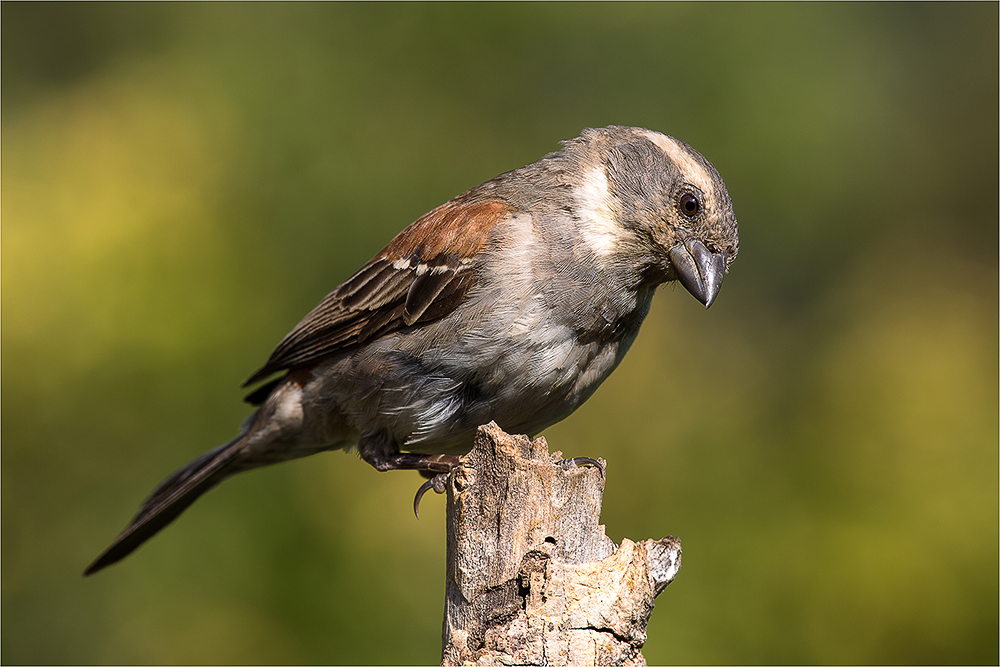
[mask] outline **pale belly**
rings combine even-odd
[[[436,344],[450,333],[431,326],[389,337],[317,369],[316,379],[306,391],[311,397],[311,417],[323,415],[321,420],[311,419],[310,432],[319,427],[324,433],[318,438],[330,442],[384,434],[401,450],[422,453],[463,453],[470,450],[477,427],[495,420],[507,432],[533,435],[573,413],[614,370],[634,338],[635,331],[618,341],[584,342],[566,328],[544,327],[521,336],[481,330],[468,335],[461,341]]]

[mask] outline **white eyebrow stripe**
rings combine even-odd
[[[681,171],[688,182],[697,187],[709,197],[714,199],[715,195],[712,177],[706,169],[696,160],[691,156],[689,151],[672,137],[656,132],[644,129],[641,134],[661,149]]]

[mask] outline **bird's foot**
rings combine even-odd
[[[362,457],[379,471],[400,470],[416,470],[423,476],[429,478],[418,490],[415,496],[413,505],[415,515],[419,520],[419,504],[422,497],[427,491],[432,489],[437,493],[444,493],[448,473],[459,464],[459,457],[454,455],[406,453],[397,451],[391,453],[381,452],[377,449],[373,448],[366,453],[362,448]]]
[[[605,468],[599,461],[589,457],[578,457],[576,458],[563,460],[561,464],[566,466],[571,465],[578,467],[583,466],[595,466],[600,472],[603,478],[605,475]]]
[[[428,491],[433,490],[438,494],[443,494],[446,490],[446,485],[448,478],[448,472],[442,472],[432,476],[428,474],[427,469],[420,469],[421,474],[429,478],[418,490],[414,498],[413,507],[415,516],[419,521],[419,507],[421,499]],[[576,457],[578,458],[569,459],[562,461],[561,464],[568,467],[570,465],[578,467],[583,466],[595,466],[598,470],[603,478],[605,474],[605,468],[598,460],[588,457]],[[452,467],[457,464],[457,457],[447,457],[444,455],[438,455],[438,458],[446,458],[455,459],[455,463]]]

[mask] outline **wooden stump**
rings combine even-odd
[[[442,665],[645,665],[641,652],[654,599],[674,578],[681,564],[680,541],[673,537],[636,543],[626,539],[617,547],[598,524],[605,479],[596,466],[578,467],[561,459],[561,452],[550,454],[544,438],[507,435],[494,422],[480,428],[473,449],[447,479],[447,527],[448,555]]]

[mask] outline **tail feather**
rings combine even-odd
[[[229,465],[242,450],[243,434],[237,438],[206,453],[186,465],[161,482],[151,493],[143,503],[135,516],[111,545],[90,564],[84,572],[84,576],[88,576],[122,559],[170,523],[199,497],[234,472]]]

